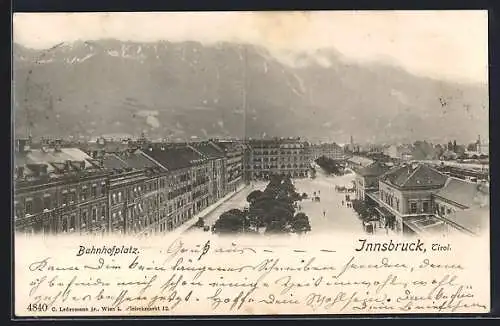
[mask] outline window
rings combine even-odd
[[[72,191],[69,195],[68,193],[69,200],[69,204],[73,204],[75,200],[76,196],[75,192],[74,191],[73,189]]]
[[[97,220],[97,209],[98,208],[94,207],[92,209],[92,222],[96,222]]]
[[[31,199],[27,199],[25,203],[25,214],[27,215],[31,215],[33,212],[33,203]]]
[[[444,206],[440,206],[440,213],[443,217],[445,214],[445,207]]]
[[[69,231],[74,231],[75,227],[76,220],[76,216],[74,215],[75,214],[71,215],[69,223]]]
[[[62,223],[62,232],[67,232],[68,230],[68,218],[67,216],[63,216],[61,221]]]
[[[417,204],[416,202],[412,202],[411,204],[410,202],[410,213],[412,214],[416,214],[417,212]]]
[[[112,195],[112,204],[115,204],[116,202],[116,195],[114,192]]]
[[[81,200],[84,201],[88,199],[88,189],[84,186],[81,191]]]
[[[118,202],[121,202],[122,200],[122,194],[121,190],[118,194]]]
[[[87,225],[88,221],[88,214],[87,210],[82,210],[81,221],[81,226],[84,227]]]
[[[424,202],[423,205],[423,212],[429,212],[429,202]]]
[[[43,209],[46,210],[44,209],[50,210],[52,208],[52,204],[50,195],[46,196],[44,196],[43,201]]]
[[[91,189],[91,196],[93,197],[97,197],[97,186],[95,185],[93,185]]]
[[[15,218],[21,217],[22,215],[22,209],[21,205],[17,202],[14,203],[15,207]]]

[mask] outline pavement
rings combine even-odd
[[[231,209],[242,209],[248,206],[247,197],[252,191],[257,190],[264,190],[267,184],[266,182],[256,182],[244,188],[236,194],[222,203],[216,208],[208,213],[204,217],[205,225],[213,225],[219,217],[223,213]]]
[[[340,193],[335,191],[335,185],[344,186],[351,185],[355,177],[353,173],[341,176],[329,176],[319,171],[315,179],[294,180],[294,182],[297,192],[301,193],[305,192],[311,197],[314,192],[319,193],[320,198],[320,202],[314,202],[310,199],[306,199],[299,202],[302,207],[302,211],[309,217],[312,234],[339,232],[354,233],[363,232],[362,223],[353,209],[341,204],[343,199],[345,202],[345,193]],[[355,193],[350,193],[352,199]]]
[[[342,176],[329,176],[318,170],[316,179],[297,179],[293,180],[297,192],[301,194],[305,192],[309,197],[313,197],[313,192],[320,192],[321,202],[313,202],[310,198],[300,201],[301,210],[309,217],[311,228],[310,234],[314,234],[338,232],[356,233],[363,232],[362,224],[353,209],[342,205],[342,200],[346,198],[344,193],[339,193],[335,191],[335,186],[350,186],[355,174],[349,174]],[[246,199],[249,193],[257,189],[264,190],[268,182],[256,182],[251,185],[246,187],[220,204],[209,212],[204,214],[205,225],[213,225],[222,213],[235,208],[242,209],[248,206]],[[351,193],[351,199],[355,194]]]
[[[172,231],[179,234],[187,231],[197,222],[200,217],[205,220],[205,225],[212,225],[209,223],[209,218],[213,218],[218,212],[222,212],[214,219],[214,221],[224,212],[231,208],[227,208],[229,203],[233,202],[235,198],[237,199],[244,196],[245,202],[248,195],[252,190],[250,186],[242,185],[235,191],[228,194],[203,210],[181,225]]]

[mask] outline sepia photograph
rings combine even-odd
[[[490,208],[488,63],[488,11],[392,11],[364,11],[61,13],[16,13],[13,17],[12,90],[13,134],[13,228],[15,259],[15,309],[16,317],[325,314],[489,312],[489,240]]]

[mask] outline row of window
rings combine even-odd
[[[96,207],[92,207],[90,210],[90,215],[88,209],[82,209],[80,213],[80,230],[86,230],[96,226],[97,223],[101,228],[104,222],[105,225],[106,207],[102,205],[100,208]],[[76,214],[72,214],[70,215],[63,215],[60,222],[61,226],[60,228],[63,233],[72,232],[76,231]]]
[[[305,164],[286,164],[288,165],[281,164],[279,168],[284,169],[289,168],[287,169],[296,168],[294,169],[301,168],[305,168],[308,166]],[[253,165],[253,170],[254,169],[278,169],[278,166],[279,165],[261,165],[255,164],[257,165]],[[252,168],[252,166],[248,166],[247,168],[249,169]]]
[[[381,190],[380,192],[380,196],[381,200],[390,206],[398,211],[400,211],[400,202],[398,197],[396,197],[393,195],[384,191],[385,190]]]
[[[86,185],[81,188],[79,196],[75,188],[68,190],[63,190],[61,194],[59,204],[56,197],[53,196],[53,193],[46,193],[39,197],[34,198],[30,197],[25,198],[23,203],[15,201],[15,217],[19,217],[25,215],[29,216],[30,215],[46,211],[49,211],[57,207],[62,206],[62,207],[78,203],[97,198],[99,196],[104,194],[106,190],[105,185],[101,186],[99,192],[97,185],[92,185],[89,190]]]
[[[451,214],[454,213],[454,210],[444,205],[441,205],[437,204],[435,208],[435,213],[443,217],[447,217],[446,216]]]

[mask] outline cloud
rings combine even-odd
[[[250,43],[265,47],[277,58],[286,61],[286,53],[301,52],[312,53],[321,48],[335,48],[346,57],[358,61],[371,61],[383,56],[414,73],[433,77],[487,82],[488,72],[488,55],[487,10],[463,11],[378,11],[265,12],[118,13],[15,13],[14,18],[13,41],[30,47],[47,48],[63,41],[87,40],[105,38],[146,42],[162,40],[177,41],[193,40],[208,44],[223,41]]]
[[[158,119],[154,116],[148,116],[146,119],[147,124],[151,126],[154,130],[155,129],[160,127],[160,123]]]

